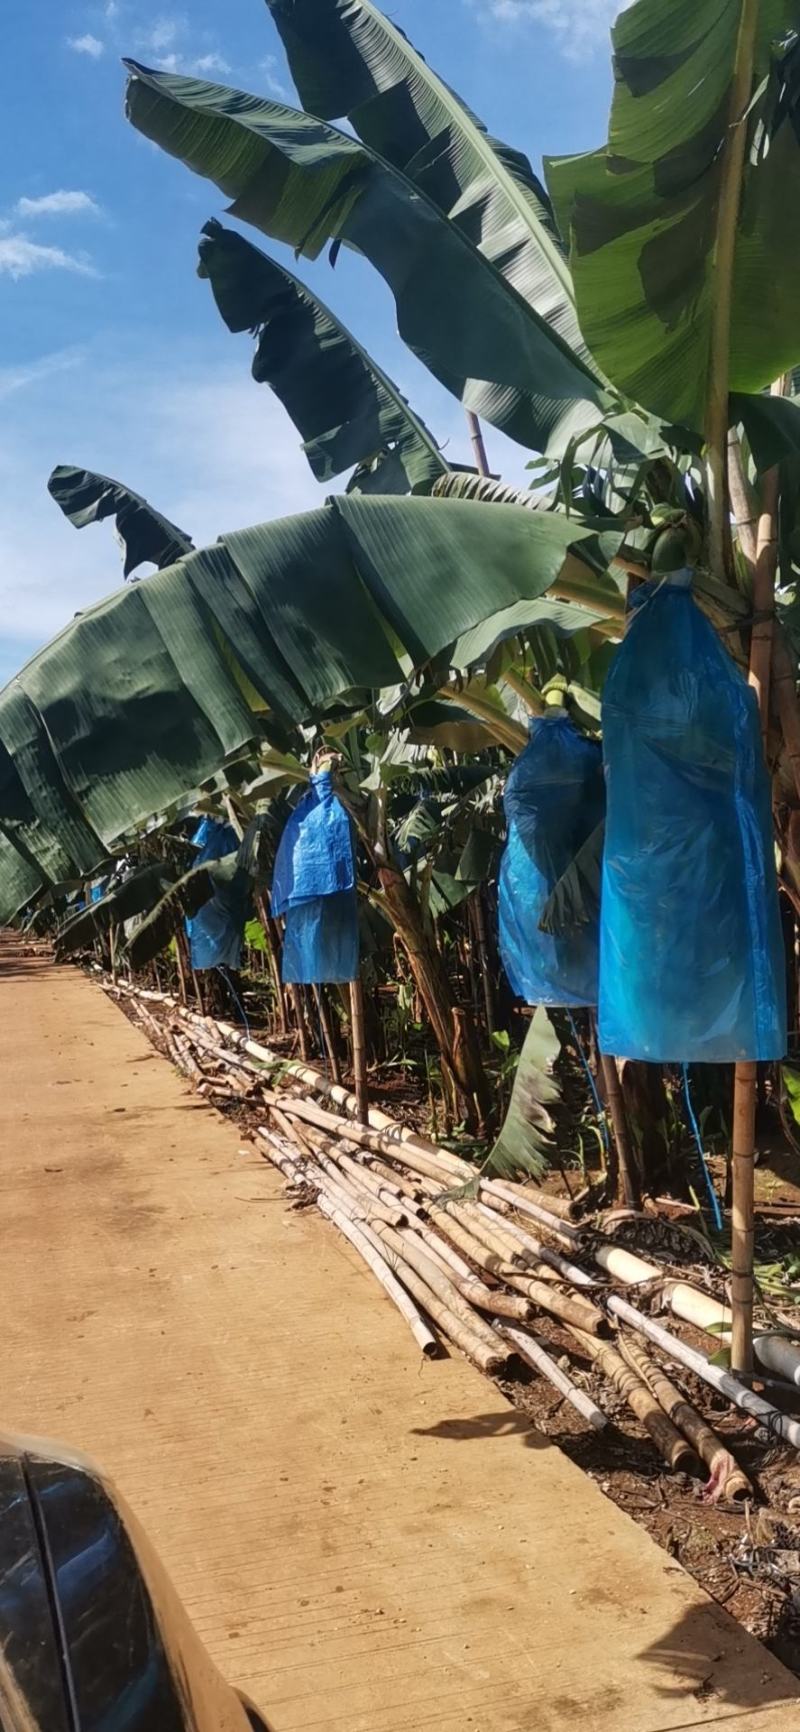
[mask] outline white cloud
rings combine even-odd
[[[182,20],[174,17],[161,17],[140,38],[142,46],[156,53],[169,49],[179,35],[183,27]]]
[[[27,363],[0,367],[0,403],[20,391],[41,383],[49,384],[54,375],[74,369],[80,365],[83,359],[83,351],[74,347],[43,355]]]
[[[47,270],[60,269],[87,276],[93,276],[97,274],[90,262],[82,256],[68,253],[59,247],[40,245],[21,233],[0,234],[0,276],[5,274],[16,280]]]
[[[30,218],[55,215],[99,214],[99,206],[91,195],[83,190],[61,190],[33,198],[23,196],[18,200],[15,208],[18,216]]]
[[[260,62],[259,69],[263,76],[267,92],[278,100],[291,103],[292,99],[291,93],[279,75],[279,61],[275,55],[269,55]]]
[[[94,59],[98,59],[105,53],[105,44],[93,34],[87,32],[83,35],[78,37],[67,37],[67,45],[75,52]]]
[[[493,20],[508,25],[538,25],[550,30],[567,58],[580,59],[608,43],[609,29],[615,18],[624,7],[622,0],[489,0],[488,13]]]
[[[230,64],[219,54],[215,52],[210,52],[189,63],[191,72],[196,76],[203,77],[210,73],[222,75],[229,74],[232,70]]]

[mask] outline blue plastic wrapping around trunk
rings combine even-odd
[[[347,982],[357,978],[359,966],[359,940],[356,890],[350,890],[323,897],[313,898],[288,909],[285,918],[282,969],[283,980],[287,983],[320,984],[326,982]]]
[[[278,848],[273,875],[271,903],[273,915],[285,915],[282,975],[286,983],[346,982],[358,977],[359,949],[355,860],[350,818],[334,793],[331,774],[326,771],[312,775],[310,788],[288,819]]]
[[[661,1062],[710,1062],[771,1059],[784,1056],[786,1044],[785,966],[779,915],[769,784],[763,757],[756,699],[691,595],[688,574],[636,591],[634,615],[610,669],[603,696],[603,735],[608,804],[602,885],[599,1029],[601,1049],[624,1057]]]
[[[501,862],[498,887],[500,953],[514,993],[528,1003],[555,1006],[594,1006],[597,1002],[598,968],[598,933],[596,921],[559,936],[539,930],[540,915],[556,883],[603,816],[604,790],[601,747],[583,736],[566,715],[561,712],[531,721],[529,742],[511,768],[503,797],[509,834]]]
[[[190,945],[191,967],[197,972],[223,966],[237,969],[240,963],[247,900],[240,887],[231,886],[224,894],[217,891],[195,916],[186,919],[185,926]],[[238,839],[232,826],[206,816],[201,821],[191,840],[198,851],[193,864],[198,865],[224,858],[238,849]]]

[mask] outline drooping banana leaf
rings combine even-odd
[[[194,548],[191,539],[139,495],[117,481],[97,473],[59,464],[50,474],[48,490],[67,518],[78,528],[113,517],[124,558],[123,574],[126,579],[143,563],[151,562],[159,569],[165,568]]]
[[[174,875],[164,862],[144,865],[120,882],[115,882],[103,897],[68,917],[59,930],[56,941],[56,956],[60,958],[90,946],[94,940],[108,932],[112,925],[120,926],[152,906],[154,900],[162,896],[173,883]]]
[[[560,1098],[560,1089],[552,1069],[562,1047],[545,1006],[539,1006],[534,1013],[521,1052],[505,1120],[484,1170],[498,1177],[517,1177],[522,1171],[540,1179],[547,1166],[553,1147],[554,1121],[547,1108]]]
[[[131,73],[127,96],[127,116],[140,132],[215,184],[231,199],[230,213],[313,259],[329,239],[359,250],[386,280],[394,296],[400,335],[449,391],[523,445],[560,451],[581,428],[595,424],[610,399],[590,369],[421,187],[358,140],[316,118],[252,95],[126,62]]]
[[[571,349],[593,367],[578,324],[570,272],[548,197],[525,156],[490,136],[485,127],[413,47],[404,33],[368,0],[266,0],[287,53],[290,69],[305,110],[330,121],[347,115],[360,139],[412,179],[459,227]]]
[[[574,931],[576,927],[598,921],[600,907],[602,859],[605,824],[602,820],[590,834],[553,888],[543,908],[539,922],[540,929],[556,937]]]
[[[795,308],[800,264],[800,225],[786,216],[800,205],[800,145],[788,120],[764,128],[770,113],[774,47],[800,20],[797,0],[672,0],[639,0],[620,14],[613,29],[615,85],[607,147],[584,156],[549,160],[546,175],[562,233],[568,237],[580,325],[587,343],[607,376],[637,402],[669,419],[702,431],[710,375],[712,314],[719,291],[715,270],[723,147],[732,127],[747,126],[748,154],[736,241],[730,347],[730,387],[737,392],[757,392],[800,359],[800,331]],[[732,112],[731,99],[737,44],[745,11],[756,18],[752,92],[746,117]]]
[[[462,501],[353,495],[331,500],[319,510],[227,535],[138,585],[123,588],[81,614],[0,693],[0,821],[14,852],[0,851],[0,919],[9,918],[37,889],[20,870],[20,855],[38,868],[40,886],[87,874],[131,828],[167,811],[225,770],[261,732],[260,705],[288,722],[308,722],[335,701],[403,682],[397,652],[421,668],[490,612],[541,594],[557,580],[572,547],[590,533],[574,520],[509,507],[500,512]]]
[[[233,886],[238,873],[243,881],[247,876],[238,865],[236,852],[195,867],[175,881],[161,887],[162,893],[151,898],[142,913],[143,917],[124,946],[124,952],[135,969],[143,967],[163,951],[185,919],[191,919],[220,891]]]
[[[258,341],[251,371],[256,382],[270,384],[304,439],[303,449],[316,479],[324,482],[355,466],[348,490],[371,492],[429,492],[435,478],[450,471],[431,434],[394,385],[334,314],[295,276],[234,231],[213,220],[205,225],[200,245],[199,274],[209,279],[219,312],[231,332],[251,331]]]

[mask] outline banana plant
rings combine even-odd
[[[193,550],[193,543],[187,534],[151,506],[146,499],[114,479],[69,465],[58,465],[48,479],[48,490],[66,517],[77,529],[113,516],[118,539],[123,551],[123,575],[126,580],[144,563],[153,563],[159,571]]]

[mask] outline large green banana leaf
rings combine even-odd
[[[431,434],[394,385],[334,314],[296,277],[234,231],[213,220],[205,225],[200,245],[200,275],[209,279],[219,312],[231,332],[252,331],[258,341],[251,371],[256,382],[270,384],[303,437],[305,454],[316,478],[324,482],[357,465],[350,489],[369,492],[428,492],[434,480],[450,470]]]
[[[266,0],[288,55],[290,69],[305,110],[328,120],[348,116],[359,138],[411,178],[462,230],[574,352],[592,366],[578,323],[570,272],[545,191],[525,156],[495,139],[421,57],[402,32],[368,0]]]
[[[737,392],[757,392],[800,358],[797,286],[800,275],[800,146],[787,121],[767,141],[758,130],[769,111],[773,45],[800,22],[798,0],[760,0],[757,11],[753,98],[747,118],[731,115],[731,89],[739,30],[747,0],[639,0],[621,13],[613,29],[615,87],[607,147],[589,155],[549,160],[546,176],[563,234],[568,235],[579,317],[585,340],[609,379],[648,409],[702,431],[709,373],[711,325],[716,296],[715,257],[723,147],[731,124],[747,124],[750,149],[740,210],[734,270],[729,385]]]
[[[502,511],[454,500],[351,495],[329,501],[322,509],[227,535],[136,586],[121,589],[80,615],[0,693],[0,825],[12,848],[0,850],[0,920],[10,917],[34,892],[19,858],[36,865],[39,887],[89,873],[122,836],[206,783],[260,734],[264,707],[287,722],[305,722],[348,694],[402,683],[401,662],[421,668],[487,615],[542,593],[556,582],[573,545],[592,544],[591,531],[564,517],[509,507]]]
[[[112,478],[68,465],[58,465],[51,474],[48,483],[48,490],[67,518],[78,528],[113,517],[124,555],[124,574],[126,578],[143,563],[151,562],[161,570],[192,549],[193,544],[189,536],[152,507],[144,498]]]
[[[313,117],[236,90],[146,69],[131,61],[126,114],[139,131],[215,184],[231,199],[230,213],[313,259],[329,239],[359,250],[385,279],[394,295],[401,337],[449,391],[521,444],[535,449],[560,451],[578,432],[596,423],[609,398],[585,363],[418,184],[356,139]]]

